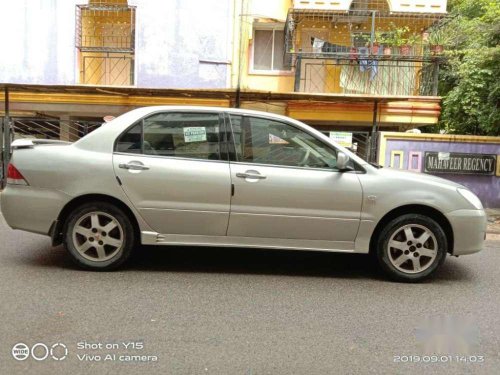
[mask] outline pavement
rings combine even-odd
[[[500,241],[500,209],[486,209],[488,216],[487,238],[491,240],[493,240]]]
[[[129,267],[121,271],[104,273],[81,271],[75,268],[62,247],[51,248],[47,237],[11,230],[0,216],[0,374],[138,373],[191,374],[445,374],[494,374],[500,366],[500,241],[488,240],[483,252],[458,258],[449,257],[434,279],[421,284],[402,284],[386,281],[376,269],[368,256],[311,252],[179,247],[151,248],[141,246]],[[449,321],[457,332],[464,332],[466,347],[447,348],[437,360],[422,356],[436,328],[429,328],[428,321]],[[15,360],[11,354],[13,346],[19,343],[25,344],[39,360],[29,357],[22,361]]]

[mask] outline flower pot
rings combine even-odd
[[[411,53],[411,46],[409,45],[404,45],[400,47],[400,54],[403,56],[409,56]]]
[[[385,48],[384,46],[383,53],[386,56],[390,56],[392,53],[392,48],[388,46],[386,46]]]
[[[442,54],[444,50],[444,46],[440,45],[431,45],[430,47],[432,55],[437,55]]]
[[[350,59],[357,59],[357,55],[358,51],[356,47],[351,47],[350,50],[350,56],[349,54]]]

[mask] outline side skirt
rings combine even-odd
[[[276,249],[303,250],[310,250],[332,252],[359,253],[361,251],[355,251],[355,242],[343,241],[306,240],[269,238],[238,237],[224,236],[187,235],[173,234],[160,234],[155,232],[141,231],[141,241],[143,245],[167,245],[190,246],[206,246],[229,247],[265,248]]]

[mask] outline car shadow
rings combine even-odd
[[[323,277],[356,278],[384,278],[379,273],[371,257],[361,254],[351,254],[309,251],[239,248],[194,247],[172,246],[166,247],[142,246],[135,254],[128,266],[128,270],[218,273],[284,275]]]
[[[343,279],[370,279],[390,282],[379,269],[375,261],[371,256],[363,254],[334,253],[328,252],[263,249],[174,246],[141,246],[136,248],[134,254],[130,260],[119,272],[174,272],[197,273],[242,274],[254,274],[286,276],[325,277]],[[22,261],[41,267],[55,267],[65,269],[80,270],[72,261],[61,245],[56,248],[46,248],[29,258],[23,257]],[[423,282],[450,281],[466,281],[474,278],[472,271],[464,264],[449,256],[448,259],[435,276]]]
[[[327,277],[343,279],[372,279],[391,282],[380,270],[374,257],[364,254],[334,253],[328,252],[238,248],[191,247],[173,246],[169,247],[141,246],[128,266],[128,270],[216,273],[282,275],[316,277]],[[423,282],[468,280],[474,278],[469,269],[454,258],[448,257],[446,262],[434,276]]]

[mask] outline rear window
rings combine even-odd
[[[136,153],[149,155],[177,157],[212,160],[220,160],[220,154],[219,115],[215,113],[173,113],[169,112],[155,114],[143,120],[121,135],[117,141],[115,151],[127,153]]]

